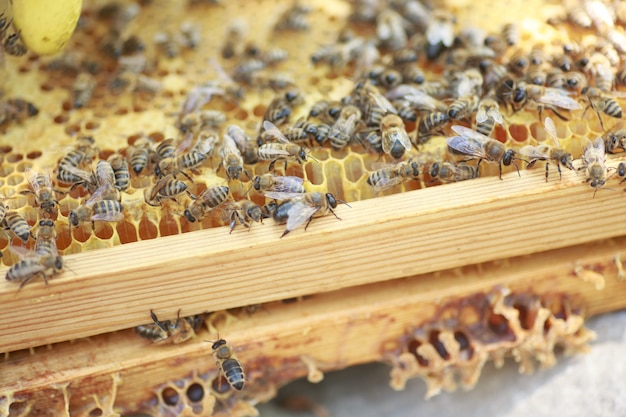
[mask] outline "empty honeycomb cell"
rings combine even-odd
[[[99,153],[99,158],[102,160],[106,160],[112,155],[115,153],[116,153],[116,151],[111,149],[101,149]]]
[[[136,106],[133,106],[133,112],[138,113],[140,113],[146,110],[144,107],[138,105],[134,105]]]
[[[42,156],[42,152],[40,151],[32,151],[26,154],[26,156],[27,158],[32,160],[40,158]]]
[[[126,108],[120,107],[122,108],[118,108],[114,113],[116,115],[120,116],[127,115],[129,112],[130,111]]]
[[[33,168],[33,163],[29,161],[25,161],[18,163],[16,167],[18,173],[19,172],[25,172],[25,171]],[[25,156],[29,159],[32,159],[27,155]]]
[[[97,407],[91,410],[90,409],[89,416],[92,417],[98,417],[103,416],[103,410]]]
[[[55,123],[60,124],[64,124],[68,122],[69,118],[67,115],[63,114],[58,114],[60,115],[55,116],[53,120]]]
[[[69,111],[73,109],[73,105],[72,105],[71,101],[67,100],[63,101],[63,102],[61,107],[63,111]]]
[[[529,127],[531,137],[535,139],[535,140],[539,142],[543,142],[547,137],[547,135],[544,128],[542,124],[538,122],[533,122]]]
[[[234,118],[241,121],[247,119],[249,115],[247,111],[243,109],[236,109],[238,110],[234,112]]]
[[[338,198],[343,199],[343,174],[342,165],[337,161],[328,161],[324,166],[324,176],[326,184],[326,188],[329,192],[334,194]]]
[[[122,244],[136,242],[138,241],[138,235],[137,230],[133,224],[127,221],[123,220],[116,225],[117,234]]]
[[[165,135],[162,132],[156,131],[149,133],[147,136],[155,142],[157,142],[157,143],[162,141],[165,139]]]
[[[24,175],[22,174],[17,174],[17,173],[8,176],[6,181],[7,185],[12,186],[16,186],[22,184],[25,180]]]
[[[568,127],[572,134],[583,136],[587,136],[590,133],[588,124],[586,120],[573,120],[568,123],[567,127]],[[562,132],[563,134],[562,136],[557,127],[557,134],[561,137],[565,137],[566,132]]]
[[[82,186],[77,186],[75,187],[70,187],[69,190],[68,195],[72,198],[78,200],[87,196],[88,194],[88,190],[87,190]]]
[[[222,395],[229,392],[230,390],[230,386],[228,382],[224,376],[220,375],[212,380],[211,386],[212,390],[213,393]]]
[[[75,124],[71,124],[71,125],[66,126],[65,131],[66,134],[70,136],[75,136],[81,131],[81,127],[79,125]]]
[[[158,231],[157,226],[145,217],[143,217],[139,223],[137,229],[138,227],[139,236],[141,240],[155,239],[158,235]]]
[[[513,124],[509,126],[509,132],[511,136],[512,139],[518,142],[525,142],[528,138],[528,129],[526,125],[523,125]]]
[[[344,160],[344,169],[346,178],[349,182],[356,183],[360,180],[363,174],[363,166],[361,158],[355,155],[351,154]]]
[[[18,71],[23,74],[26,73],[28,73],[30,71],[30,67],[25,65],[23,65],[18,68]]]
[[[24,155],[19,153],[9,153],[9,154],[5,156],[5,161],[11,163],[15,163],[21,161],[24,157]]]
[[[526,330],[532,329],[537,318],[537,313],[536,309],[532,309],[528,308],[528,305],[521,303],[516,303],[512,306],[518,311],[519,315],[518,316],[521,327]]]
[[[415,356],[417,360],[419,365],[423,367],[427,367],[429,365],[429,361],[421,355],[418,353],[418,349],[422,344],[423,343],[415,339],[413,339],[409,342],[408,347],[408,352],[414,355]]]
[[[0,145],[0,154],[5,154],[9,153],[14,149],[10,146],[6,145],[2,145],[1,147]]]
[[[163,402],[164,403],[169,406],[176,406],[179,402],[180,398],[178,393],[174,388],[170,387],[165,387],[161,392],[160,396]]]
[[[4,177],[3,178],[7,177],[14,171],[14,167],[12,165],[4,164],[0,164],[0,177]]]
[[[100,123],[96,121],[90,121],[86,123],[85,124],[85,129],[90,130],[94,130],[99,128],[100,127]]]
[[[434,347],[440,357],[445,360],[450,360],[450,355],[447,351],[444,345],[439,339],[440,331],[431,331],[429,335],[429,339],[428,340],[430,344]]]
[[[507,319],[502,315],[491,312],[487,318],[487,325],[489,329],[493,334],[497,336],[499,340],[514,340],[515,336],[510,327]]]
[[[199,402],[203,399],[205,392],[204,394],[204,389],[201,384],[197,383],[192,383],[187,389],[186,393],[189,400],[189,401],[194,402]]]
[[[467,360],[471,359],[474,353],[469,340],[467,336],[464,332],[458,330],[454,332],[454,338],[459,345],[459,349],[462,354],[462,359]]]
[[[54,85],[47,83],[45,83],[40,85],[40,89],[44,92],[49,92],[53,90],[54,89]]]

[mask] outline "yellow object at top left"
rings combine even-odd
[[[21,33],[21,37],[28,49],[37,54],[44,55],[52,55],[62,50],[69,40],[75,29],[81,13],[82,0],[18,0],[12,2],[14,24]]]

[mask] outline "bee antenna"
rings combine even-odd
[[[75,275],[77,275],[73,269],[68,266],[68,262],[71,263],[75,260],[71,259],[69,260],[64,260],[63,263],[63,267],[71,272]]]
[[[319,164],[320,163],[318,159],[316,159],[316,158],[309,154],[308,158],[314,161]]]
[[[349,207],[352,208],[346,201],[342,200],[339,200],[338,198],[337,202],[340,203],[344,204]]]

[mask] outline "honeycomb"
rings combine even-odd
[[[145,204],[144,192],[155,183],[149,169],[131,177],[130,188],[121,195],[125,218],[117,223],[87,222],[75,228],[70,226],[68,216],[90,196],[83,186],[71,188],[55,179],[58,163],[82,136],[92,136],[98,149],[96,160],[105,160],[117,153],[127,158],[139,140],[147,137],[156,145],[169,138],[184,139],[176,123],[186,99],[195,86],[214,80],[230,85],[223,75],[237,73],[239,60],[218,58],[227,36],[227,27],[238,19],[247,23],[246,33],[237,48],[254,39],[262,48],[279,47],[289,52],[289,60],[272,65],[251,82],[243,82],[244,99],[229,93],[214,95],[202,110],[220,110],[227,117],[221,128],[231,123],[239,124],[254,139],[272,98],[284,94],[287,88],[268,85],[269,80],[277,84],[281,75],[304,91],[306,101],[293,106],[290,123],[308,114],[312,104],[321,99],[339,100],[352,92],[359,65],[351,61],[345,65],[312,64],[311,56],[322,45],[333,45],[346,25],[359,36],[374,36],[377,26],[367,18],[366,2],[310,2],[312,10],[304,15],[309,28],[272,31],[278,21],[284,22],[290,4],[276,1],[244,2],[191,1],[183,7],[161,0],[146,0],[136,5],[138,12],[121,30],[123,38],[140,37],[146,49],[134,55],[146,58],[125,87],[120,67],[134,63],[111,58],[98,48],[110,33],[112,21],[103,14],[104,1],[86,1],[78,28],[62,56],[42,57],[31,54],[22,57],[4,56],[3,92],[5,98],[21,98],[37,106],[38,114],[19,121],[4,121],[0,149],[0,193],[9,209],[18,211],[35,230],[39,215],[32,195],[28,194],[27,170],[51,173],[60,208],[55,222],[58,250],[65,255],[224,225],[220,215],[208,216],[198,223],[190,223],[182,214],[190,199],[185,196],[163,202],[158,208]],[[545,367],[554,362],[554,346],[565,346],[575,351],[591,338],[582,326],[582,314],[564,299],[548,300],[540,297],[495,293],[479,295],[467,302],[477,322],[468,324],[460,306],[444,306],[436,319],[415,330],[403,344],[407,347],[394,362],[391,384],[400,389],[408,378],[421,375],[429,383],[429,397],[442,389],[471,388],[487,359],[500,363],[505,356],[515,356],[524,372],[532,370],[536,362]],[[284,173],[304,178],[307,191],[329,192],[348,202],[438,185],[428,174],[427,165],[434,160],[453,160],[446,150],[445,136],[452,134],[447,126],[418,149],[408,153],[426,164],[419,178],[378,193],[366,181],[381,162],[394,162],[388,155],[378,155],[359,143],[337,151],[327,145],[311,148],[312,159],[301,165],[290,163]],[[462,1],[433,3],[432,8],[445,8],[457,15],[456,29],[479,22],[487,33],[499,33],[504,23],[520,23],[521,37],[518,47],[507,47],[499,61],[508,62],[519,47],[527,52],[537,43],[552,53],[571,40],[584,44],[593,42],[595,30],[591,27],[573,32],[564,10],[537,1],[502,5],[498,2],[483,2],[479,7]],[[224,385],[212,366],[203,373],[199,371],[155,386],[153,401],[140,409],[154,415],[236,415],[255,414],[248,401],[236,401],[231,392],[221,393]],[[578,159],[588,138],[602,136],[607,128],[614,128],[609,117],[590,110],[570,113],[566,122],[553,115],[561,144]],[[60,409],[50,409],[52,415],[119,415],[113,406],[119,379],[91,382],[109,387],[95,392],[109,392],[111,396],[86,399],[74,394],[74,386],[51,387],[47,397],[62,398]],[[547,135],[536,111],[525,109],[515,113],[504,112],[505,124],[496,126],[492,137],[513,149],[546,142]],[[196,196],[212,185],[229,185],[233,201],[247,196],[261,206],[266,198],[250,189],[250,178],[229,181],[215,154],[188,181],[189,191]],[[178,33],[182,22],[201,28],[200,44],[168,54],[166,46],[155,41],[155,35]],[[6,415],[44,415],[33,402],[0,395],[0,409]],[[444,62],[420,57],[419,62],[427,80],[439,80],[446,69]],[[10,266],[16,262],[9,233],[0,237],[3,265]],[[77,77],[93,86],[93,95],[83,103],[77,99]],[[267,173],[267,163],[245,165],[251,177]],[[502,21],[501,16],[526,16],[529,10],[540,11],[540,18],[514,18],[520,22]],[[480,175],[498,175],[497,167],[483,162]],[[408,134],[416,135],[417,123],[404,122]],[[387,46],[381,47],[384,63],[390,59],[391,49]],[[156,90],[140,85],[140,81],[157,81]],[[496,336],[509,340],[511,344],[495,344]],[[25,245],[32,250],[35,241],[31,238]],[[543,24],[555,15],[556,24]],[[617,19],[620,34],[623,21]],[[480,339],[491,334],[495,339]]]
[[[434,318],[412,330],[399,344],[405,347],[401,353],[393,352],[391,379],[391,386],[395,389],[404,389],[407,379],[421,377],[427,384],[426,398],[436,395],[443,390],[454,392],[458,387],[468,390],[474,387],[484,365],[489,361],[493,361],[496,367],[501,368],[506,357],[511,357],[517,362],[521,373],[533,373],[537,364],[542,368],[552,367],[556,361],[555,353],[560,350],[569,353],[588,350],[588,342],[596,336],[584,327],[584,313],[576,301],[562,294],[550,294],[539,296],[529,293],[514,293],[507,289],[499,289],[489,293],[481,293],[442,305]]]

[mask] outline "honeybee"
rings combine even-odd
[[[479,97],[475,95],[471,95],[458,98],[451,103],[447,110],[447,114],[450,119],[459,120],[467,118],[475,111],[478,106],[479,102]]]
[[[309,6],[306,6],[297,1],[294,1],[293,5],[283,12],[279,19],[274,26],[274,30],[278,31],[287,30],[293,30],[304,31],[309,29],[310,25],[307,20],[307,16],[311,10]]]
[[[442,183],[447,183],[463,181],[475,178],[478,176],[478,168],[464,164],[455,164],[448,162],[435,162],[430,166],[429,174],[434,180],[438,180]]]
[[[80,136],[77,140],[72,149],[65,155],[61,159],[58,168],[57,177],[62,183],[71,184],[79,182],[84,179],[82,174],[72,172],[70,167],[79,168],[91,162],[93,158],[97,155],[98,149],[95,145],[95,141],[93,137],[89,136]]]
[[[601,112],[611,117],[618,118],[622,118],[622,108],[613,96],[595,87],[589,86],[582,89],[581,94],[585,96],[588,102],[585,112],[591,107],[596,112],[602,128],[604,131],[604,125],[600,113]]]
[[[519,43],[520,39],[520,34],[518,25],[514,23],[507,23],[502,28],[502,35],[506,41],[509,46],[513,46]]]
[[[304,180],[302,178],[294,176],[276,176],[272,173],[267,173],[260,176],[255,176],[252,181],[254,189],[260,192],[271,191],[289,193],[304,193],[305,189],[303,184]]]
[[[605,146],[606,153],[617,153],[615,149],[621,149],[622,153],[626,148],[626,130],[622,128],[623,124],[620,122],[615,126],[605,133],[603,138]]]
[[[448,88],[452,97],[456,99],[471,96],[482,96],[482,87],[484,83],[484,79],[483,76],[479,70],[474,68],[470,68],[463,71],[450,71],[446,74],[446,78],[449,84]]]
[[[177,314],[177,318],[175,322],[169,320],[165,321],[159,321],[155,313],[151,309],[150,313],[153,323],[137,326],[134,331],[143,338],[150,340],[156,344],[172,343],[177,344],[182,343],[192,338],[200,328],[204,321],[204,315],[196,315],[180,318],[180,308]]]
[[[538,108],[540,116],[543,108],[547,108],[560,118],[564,120],[569,120],[558,112],[556,108],[561,108],[569,110],[578,110],[583,107],[575,100],[568,96],[566,91],[552,88],[535,85],[530,85],[522,81],[516,83],[510,79],[504,82],[496,92],[498,98],[506,104],[511,105],[515,112],[526,106],[530,108]]]
[[[502,165],[508,166],[512,163],[516,168],[519,176],[519,168],[514,161],[516,159],[516,152],[511,149],[507,149],[502,143],[463,126],[457,125],[451,127],[453,131],[460,136],[446,138],[447,145],[451,150],[459,153],[479,160],[476,167],[477,170],[483,159],[490,162],[498,163],[499,167],[500,179],[502,179]]]
[[[135,174],[139,174],[145,169],[148,164],[150,160],[150,150],[152,143],[150,139],[146,137],[137,140],[132,146],[130,152],[130,165]]]
[[[361,118],[361,111],[355,106],[350,105],[343,108],[337,121],[332,126],[328,135],[332,147],[337,150],[342,149],[351,141],[355,134],[358,123]]]
[[[171,59],[177,57],[180,53],[180,45],[178,41],[175,36],[170,33],[164,32],[159,32],[154,35],[154,41],[161,51],[167,58]]]
[[[395,165],[387,165],[373,172],[368,176],[367,183],[372,186],[373,186],[375,191],[383,191],[408,180],[414,180],[419,178],[422,167],[416,160],[409,159],[409,160],[401,162]]]
[[[279,143],[267,143],[260,146],[258,150],[260,160],[271,161],[269,165],[269,170],[273,171],[275,163],[280,160],[285,160],[285,168],[288,161],[293,160],[301,164],[307,160],[309,151],[305,147],[289,142],[282,132],[272,123],[266,120],[263,123],[264,132],[267,136],[275,138]]]
[[[200,220],[213,209],[219,206],[227,200],[229,195],[229,187],[225,186],[213,186],[206,189],[195,198],[190,205],[188,205],[184,212],[184,215],[188,221],[192,223]]]
[[[490,135],[495,127],[495,123],[502,125],[503,121],[503,117],[499,109],[499,105],[493,97],[488,96],[481,99],[478,105],[478,109],[476,113],[476,131],[486,136]]]
[[[212,343],[212,348],[217,367],[223,374],[231,387],[239,391],[243,389],[245,381],[245,375],[241,364],[235,356],[233,349],[224,339],[220,339]]]
[[[434,60],[442,53],[444,49],[449,48],[454,43],[454,26],[456,22],[456,17],[452,14],[442,9],[434,9],[425,32],[427,43],[426,53],[429,60]]]
[[[509,70],[519,76],[524,76],[527,72],[530,66],[530,59],[522,49],[518,49],[510,58],[507,66]]]
[[[17,56],[22,56],[26,54],[27,50],[26,46],[21,39],[21,31],[17,31],[9,35],[4,39],[3,46],[4,51],[10,55]]]
[[[421,117],[418,126],[418,137],[417,142],[422,144],[426,142],[435,132],[439,130],[450,121],[449,116],[445,113],[437,111],[433,111]]]
[[[154,186],[146,189],[144,195],[146,203],[153,206],[159,206],[164,199],[171,199],[176,201],[175,197],[183,193],[190,195],[187,185],[182,181],[176,179],[172,174],[168,174],[159,179]]]
[[[379,130],[368,130],[362,131],[357,133],[357,140],[367,146],[377,154],[383,154],[382,142],[382,138]]]
[[[176,178],[176,175],[182,174],[191,181],[191,177],[184,170],[190,170],[196,173],[195,169],[201,166],[208,158],[206,154],[191,149],[189,152],[171,157],[161,159],[155,167],[155,173],[158,177],[162,177],[171,174]]]
[[[36,116],[39,112],[38,108],[33,104],[21,98],[13,98],[0,101],[0,124],[7,122],[14,122],[21,123],[28,118]]]
[[[123,207],[119,201],[102,199],[102,195],[100,192],[96,192],[82,205],[77,208],[77,209],[70,211],[68,218],[71,225],[75,227],[79,226],[81,222],[91,221],[93,227],[95,221],[101,221],[116,222],[122,220],[124,216],[122,212],[123,211]]]
[[[419,87],[403,84],[390,91],[386,94],[387,98],[392,99],[401,98],[407,101],[418,111],[434,111],[445,112],[448,106],[444,103],[434,98]]]
[[[244,163],[249,164],[255,164],[258,160],[258,146],[246,133],[239,125],[229,125],[226,129],[226,134],[233,139],[242,156]]]
[[[125,191],[129,188],[130,184],[130,175],[128,162],[126,160],[121,154],[115,153],[110,156],[107,160],[113,170],[114,174],[114,184],[115,188],[119,191]]]
[[[410,139],[406,131],[403,120],[397,115],[397,111],[387,99],[374,90],[370,90],[369,93],[371,97],[377,105],[387,112],[382,118],[380,122],[380,127],[383,151],[396,159],[400,159],[406,151],[410,150],[412,146]]]
[[[226,207],[225,212],[226,216],[229,220],[230,230],[231,234],[237,223],[237,222],[249,230],[251,229],[251,225],[253,221],[263,223],[263,218],[266,217],[262,209],[255,203],[249,200],[241,200]]]
[[[71,88],[72,101],[75,108],[81,108],[86,105],[87,105],[91,98],[96,85],[96,81],[93,75],[87,72],[81,72],[76,78]]]
[[[548,181],[549,169],[549,161],[552,161],[556,164],[560,179],[562,179],[561,166],[562,166],[574,171],[574,167],[572,163],[573,159],[572,155],[561,148],[558,139],[555,124],[551,118],[546,117],[544,123],[545,130],[552,145],[545,143],[540,144],[536,146],[531,145],[527,145],[519,149],[518,153],[528,159],[527,168],[532,168],[537,161],[546,161],[545,171],[546,182]]]
[[[2,221],[2,226],[6,229],[10,230],[19,238],[25,243],[26,243],[31,235],[31,229],[28,223],[22,215],[17,212],[13,211],[6,211],[4,217]]]
[[[203,106],[210,102],[213,95],[224,95],[226,91],[220,86],[213,83],[206,83],[206,84],[193,87],[187,94],[183,102],[181,111],[179,115],[179,120],[191,113],[201,110]]]
[[[267,108],[263,119],[277,125],[283,124],[287,121],[291,114],[292,110],[290,106],[284,97],[277,97],[272,100]]]
[[[586,181],[595,189],[594,198],[597,190],[604,187],[608,178],[608,170],[605,164],[607,157],[605,150],[604,141],[599,137],[586,146],[583,152],[583,167],[581,168],[586,170]]]
[[[197,152],[209,158],[213,155],[215,148],[219,141],[219,137],[218,132],[212,129],[206,128],[199,132],[198,138],[192,147],[190,152]]]
[[[50,175],[38,173],[30,169],[26,169],[26,175],[27,179],[32,189],[32,193],[35,197],[35,205],[39,207],[40,215],[45,216],[55,216],[58,211],[58,203],[54,192]],[[29,189],[25,192],[31,192]]]
[[[244,168],[244,162],[239,149],[234,139],[227,133],[223,135],[222,147],[220,149],[219,153],[221,157],[221,167],[224,167],[228,178],[232,180],[233,179],[240,180],[241,174],[244,172],[249,179],[250,175]]]
[[[266,192],[265,197],[280,200],[287,200],[277,206],[273,216],[275,220],[281,223],[286,221],[286,228],[281,237],[283,237],[296,228],[306,222],[305,231],[314,217],[320,217],[330,213],[334,215],[339,220],[341,220],[334,211],[338,203],[342,201],[336,199],[333,194],[317,192],[297,193]]]
[[[34,252],[41,255],[48,254],[56,255],[58,252],[56,242],[57,235],[54,221],[50,219],[44,219],[39,221],[36,235],[36,239],[34,248]]]
[[[404,28],[404,24],[402,16],[397,12],[390,8],[386,8],[379,12],[376,21],[376,32],[378,39],[392,50],[396,50],[405,47],[408,41],[408,37]]]
[[[183,22],[180,27],[180,31],[182,43],[185,47],[190,49],[194,49],[200,44],[201,40],[201,34],[198,27],[194,25],[189,22]]]
[[[247,27],[245,20],[239,18],[232,21],[227,28],[223,43],[221,49],[221,54],[224,59],[228,59],[240,53],[240,45],[242,45],[244,40]]]
[[[9,249],[19,255],[22,259],[17,262],[10,267],[6,274],[7,281],[14,282],[20,282],[20,289],[34,278],[40,275],[48,285],[48,279],[62,272],[64,266],[63,259],[57,254],[48,254],[50,253],[40,254],[23,248],[11,246]]]

